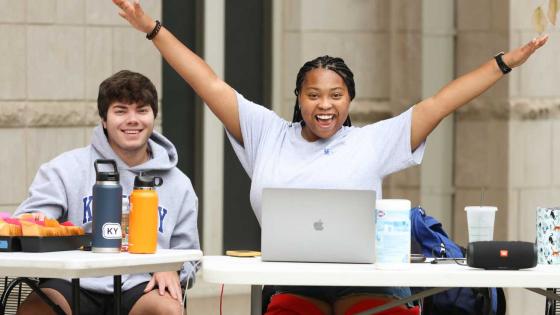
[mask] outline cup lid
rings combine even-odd
[[[463,209],[466,211],[496,211],[498,210],[497,207],[493,206],[467,206]]]

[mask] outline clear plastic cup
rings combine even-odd
[[[468,206],[464,208],[467,213],[468,229],[469,242],[486,241],[492,241],[494,228],[495,214],[497,210],[497,207],[489,206]]]

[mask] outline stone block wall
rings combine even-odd
[[[550,36],[549,42],[521,67],[515,69],[497,85],[467,106],[457,115],[455,144],[455,227],[467,226],[463,206],[480,204],[481,191],[484,187],[484,203],[498,206],[494,239],[535,241],[535,214],[537,206],[556,206],[560,204],[560,187],[558,179],[558,124],[559,92],[554,82],[560,66],[556,57],[560,46],[558,29],[549,25],[547,32]],[[532,12],[540,4],[547,10],[548,1],[503,0],[497,1],[486,1],[458,0],[458,22],[457,67],[460,72],[486,60],[499,51],[516,48],[537,36],[532,24]],[[508,289],[507,293],[508,301],[508,314],[531,314],[544,307],[544,298],[520,289]],[[465,229],[454,236],[464,244],[467,240],[467,234]]]
[[[389,5],[387,13],[389,17],[389,42],[382,47],[389,56],[389,75],[387,80],[389,87],[389,104],[390,116],[397,116],[421,100],[422,96],[422,85],[421,80],[422,72],[422,37],[422,1],[413,1],[399,0],[397,1],[386,1]],[[389,176],[384,179],[383,185],[384,193],[383,198],[395,198],[411,200],[413,206],[420,205],[420,167],[412,167]],[[370,119],[370,123],[375,121]]]
[[[127,69],[142,73],[151,79],[161,93],[161,58],[150,42],[141,34],[124,23],[111,1],[61,0],[23,0],[19,1],[1,0],[0,5],[0,32],[4,35],[0,45],[0,127],[0,142],[4,148],[0,154],[0,185],[4,188],[0,194],[0,211],[13,211],[27,195],[27,189],[40,165],[67,150],[84,146],[89,143],[92,127],[99,123],[96,105],[98,86],[103,79],[120,70]],[[147,0],[142,2],[148,12],[157,18],[161,16],[161,0]],[[159,127],[161,117],[157,117]]]

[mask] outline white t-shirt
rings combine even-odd
[[[242,165],[251,179],[250,203],[260,224],[261,221],[261,207],[262,191],[264,187],[346,189],[376,189],[378,199],[382,197],[382,181],[385,176],[411,166],[420,164],[425,146],[424,142],[412,153],[410,141],[412,108],[396,117],[362,127],[343,127],[332,137],[311,142],[304,139],[301,134],[301,124],[288,122],[270,110],[245,99],[240,93],[237,97],[243,147],[228,132],[228,137]]]

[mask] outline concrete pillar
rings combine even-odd
[[[443,0],[423,0],[422,5],[422,50],[421,74],[422,100],[433,95],[454,78],[454,70],[455,52],[454,48],[455,38],[455,2]],[[428,146],[420,170],[420,197],[421,204],[430,215],[438,219],[448,233],[453,233],[452,219],[454,190],[453,181],[454,116],[452,115],[443,120],[439,125],[430,135],[427,141]]]

